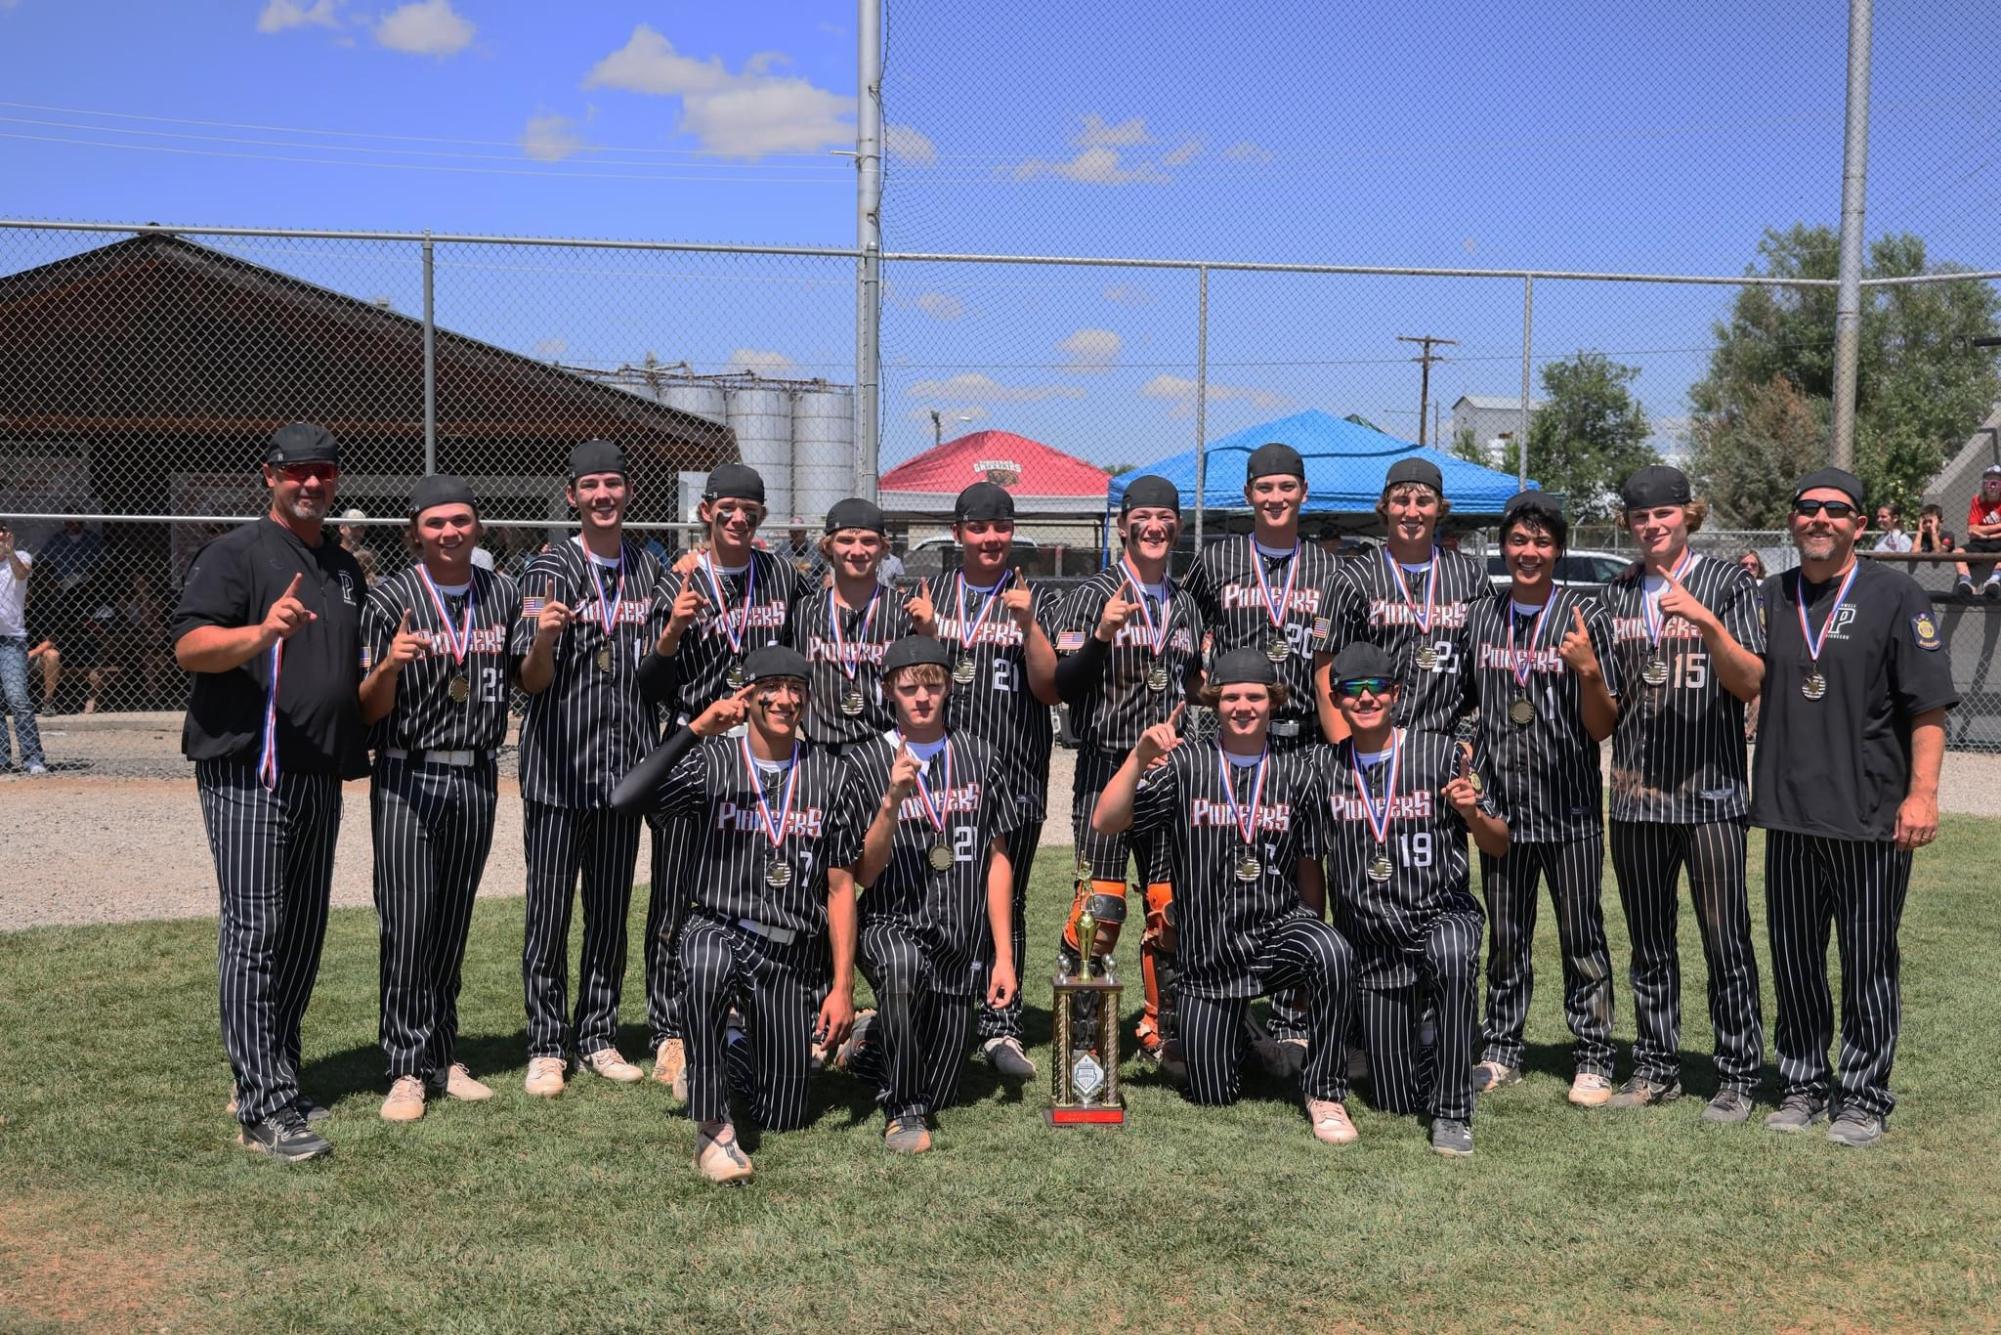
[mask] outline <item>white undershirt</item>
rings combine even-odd
[[[1518,601],[1511,600],[1513,611],[1518,616],[1532,619],[1541,613],[1548,605],[1547,603],[1536,605],[1526,605]]]
[[[1392,754],[1392,750],[1386,749],[1380,751],[1366,752],[1358,750],[1354,752],[1355,759],[1365,768],[1371,768],[1388,760]]]
[[[1256,765],[1263,758],[1262,754],[1243,755],[1225,750],[1224,754],[1229,763],[1236,766],[1248,768]]]
[[[904,744],[918,759],[927,763],[946,747],[948,738],[942,737],[932,742],[919,742],[905,739]]]
[[[441,594],[456,598],[464,596],[471,586],[469,582],[453,585],[439,584],[435,586]]]
[[[1297,552],[1297,545],[1285,548],[1272,548],[1258,541],[1255,545],[1260,555],[1272,559],[1282,559],[1292,557]]]

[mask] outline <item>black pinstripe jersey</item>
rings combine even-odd
[[[1572,588],[1555,587],[1538,630],[1533,619],[1515,615],[1508,587],[1473,603],[1466,627],[1470,668],[1466,682],[1480,715],[1476,740],[1476,765],[1517,843],[1563,842],[1585,837],[1602,830],[1602,788],[1599,745],[1584,728],[1576,678],[1558,652],[1564,636],[1574,629],[1573,609],[1581,610],[1610,693],[1617,697],[1622,691],[1617,660],[1611,652],[1611,619],[1596,598]],[[1527,665],[1527,686],[1519,688],[1510,662],[1509,624],[1516,625],[1514,646]],[[1518,695],[1529,699],[1535,714],[1528,727],[1511,722],[1509,710]]]
[[[1024,823],[1043,819],[1053,730],[1050,709],[1031,694],[1027,676],[1024,632],[998,602],[999,594],[1014,586],[1009,573],[991,597],[963,585],[963,575],[956,574],[933,584],[935,636],[953,652],[955,674],[959,659],[972,658],[974,678],[969,684],[955,680],[948,698],[947,727],[981,738],[994,749],[1011,790],[1024,806]],[[1059,603],[1052,589],[1031,587],[1033,616],[1047,634]],[[964,619],[961,625],[959,591],[964,587]]]
[[[749,564],[732,574],[718,566],[697,566],[687,577],[707,599],[683,634],[671,663],[674,688],[668,711],[692,717],[735,689],[727,683],[728,672],[750,651],[769,644],[792,645],[791,619],[800,588],[798,573],[790,561],[756,549]],[[657,597],[659,624],[664,627],[685,579],[670,568],[662,574]],[[711,569],[720,582],[721,598],[711,575]]]
[[[1699,823],[1743,818],[1749,808],[1744,703],[1722,687],[1697,629],[1679,617],[1660,624],[1658,653],[1668,672],[1664,684],[1650,685],[1643,676],[1656,648],[1649,627],[1648,604],[1658,602],[1640,567],[1608,583],[1602,596],[1613,622],[1613,638],[1624,690],[1613,740],[1610,813],[1612,820]],[[1755,655],[1764,653],[1764,632],[1755,577],[1733,562],[1692,554],[1679,578],[1686,589],[1716,615],[1741,646]]]
[[[1420,573],[1396,566],[1386,546],[1370,554],[1352,556],[1339,562],[1340,581],[1330,643],[1337,649],[1359,639],[1375,644],[1393,658],[1401,688],[1394,723],[1435,732],[1452,733],[1463,718],[1467,615],[1470,605],[1492,591],[1484,564],[1460,552],[1434,548],[1432,563]],[[1421,666],[1420,650],[1429,647],[1432,667]]]
[[[657,560],[629,541],[623,542],[617,570],[599,563],[595,579],[581,543],[574,538],[552,544],[532,559],[521,583],[522,594],[510,649],[517,661],[528,653],[545,599],[553,595],[572,609],[572,620],[554,647],[554,678],[542,692],[530,695],[520,730],[519,780],[524,800],[573,809],[604,807],[617,778],[634,766],[658,740],[657,711],[643,699],[636,678],[637,665],[653,647],[662,626],[654,597],[662,574]],[[602,624],[608,614],[614,623],[608,634]]]
[[[1185,741],[1142,778],[1135,797],[1133,828],[1137,833],[1165,831],[1174,886],[1180,985],[1197,996],[1238,997],[1257,994],[1252,968],[1256,951],[1275,923],[1306,911],[1297,888],[1298,862],[1319,855],[1320,770],[1308,752],[1268,753],[1263,791],[1253,821],[1251,807],[1256,767],[1230,764],[1215,741]],[[1240,863],[1248,855],[1258,862],[1255,880],[1239,879]],[[1239,820],[1251,826],[1252,840],[1245,842]]]
[[[683,758],[661,785],[659,815],[688,817],[697,835],[694,860],[682,879],[691,905],[733,920],[744,920],[818,936],[827,932],[827,869],[854,865],[874,804],[867,801],[843,761],[806,744],[801,748],[789,817],[784,814],[790,767],[767,769],[748,759],[746,741],[737,735],[706,739]],[[782,885],[772,885],[772,865],[782,866]],[[768,835],[773,824],[783,831],[775,846]]]
[[[447,615],[441,616],[425,583],[421,565],[414,565],[380,580],[370,592],[364,606],[362,631],[364,672],[387,655],[405,609],[411,612],[411,630],[429,637],[425,655],[406,665],[398,677],[393,710],[371,728],[370,746],[434,750],[496,750],[507,734],[510,687],[515,674],[507,640],[520,615],[520,594],[512,580],[474,566],[466,592],[457,596],[438,590]],[[451,682],[463,678],[465,699],[457,699]],[[463,647],[463,659],[455,658],[455,646]]]
[[[1311,543],[1299,542],[1291,555],[1274,557],[1258,553],[1252,535],[1226,539],[1208,546],[1189,570],[1183,585],[1195,602],[1206,630],[1213,636],[1212,653],[1217,656],[1237,648],[1265,649],[1281,634],[1289,649],[1286,658],[1278,663],[1279,677],[1288,687],[1289,700],[1274,718],[1300,723],[1317,734],[1318,727],[1311,664],[1315,653],[1332,649],[1331,618],[1336,601],[1337,559]],[[1254,572],[1253,561],[1265,574],[1273,603],[1281,600],[1291,566],[1298,565],[1290,594],[1284,601],[1282,624],[1276,627]]]
[[[1321,837],[1326,857],[1328,894],[1336,928],[1358,951],[1403,952],[1421,946],[1428,923],[1442,912],[1480,912],[1469,886],[1466,824],[1441,791],[1459,772],[1459,747],[1449,736],[1413,728],[1400,730],[1394,793],[1389,793],[1392,765],[1387,757],[1363,768],[1367,794],[1379,814],[1388,800],[1386,840],[1378,846],[1363,793],[1356,780],[1354,743],[1345,741],[1320,754],[1324,800]],[[1366,868],[1380,853],[1390,861],[1391,877],[1386,883],[1369,879]],[[1498,814],[1491,795],[1481,796],[1482,809]]]
[[[995,750],[975,735],[953,731],[923,771],[932,804],[943,814],[944,831],[932,823],[923,794],[914,793],[901,804],[888,864],[860,898],[862,921],[900,921],[925,946],[940,990],[949,995],[973,995],[982,987],[978,975],[989,938],[986,886],[991,841],[1016,829],[1026,816],[1009,791],[1013,780]],[[860,747],[844,757],[871,821],[889,787],[889,774],[902,738],[888,732],[874,745]],[[934,873],[928,862],[930,850],[942,841],[954,851],[948,871]]]
[[[881,734],[895,724],[893,709],[882,692],[880,662],[888,644],[910,633],[910,620],[896,591],[876,584],[871,607],[853,610],[839,604],[832,588],[813,587],[797,603],[793,623],[794,646],[804,654],[810,665],[810,700],[804,724],[805,735],[817,743],[853,744]],[[862,712],[856,717],[842,711],[841,699],[851,691],[861,696]],[[836,614],[840,633],[838,644],[834,634]]]
[[[1191,667],[1199,666],[1203,629],[1194,598],[1168,578],[1165,605],[1151,593],[1136,591],[1123,563],[1112,566],[1073,590],[1054,616],[1049,636],[1060,658],[1078,653],[1095,631],[1106,604],[1115,596],[1134,602],[1144,596],[1147,617],[1135,610],[1109,647],[1101,683],[1070,710],[1071,728],[1083,748],[1120,754],[1131,749],[1146,728],[1165,720],[1184,697],[1183,681]],[[1157,690],[1148,686],[1148,677],[1157,667],[1165,673],[1165,684]],[[1151,639],[1161,637],[1157,656]]]

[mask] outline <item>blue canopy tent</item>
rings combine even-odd
[[[1293,446],[1305,461],[1309,492],[1303,515],[1333,520],[1328,526],[1351,532],[1369,531],[1379,523],[1374,511],[1387,469],[1396,459],[1415,456],[1428,459],[1440,469],[1454,522],[1498,518],[1504,503],[1519,490],[1515,476],[1464,460],[1443,450],[1418,445],[1318,410],[1309,410],[1232,433],[1208,444],[1202,508],[1222,521],[1229,513],[1248,514],[1243,492],[1248,455],[1260,445],[1275,441]],[[1108,489],[1108,514],[1115,515],[1130,479],[1147,474],[1164,477],[1178,488],[1186,523],[1195,508],[1195,452],[1191,450],[1138,468],[1113,479]]]

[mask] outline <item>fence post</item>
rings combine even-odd
[[[1207,360],[1208,267],[1203,265],[1198,271],[1198,337],[1194,411],[1195,429],[1195,448],[1194,553],[1198,558],[1202,551],[1205,511],[1206,467],[1206,394]]]
[[[1525,490],[1528,477],[1528,453],[1531,419],[1530,395],[1531,387],[1533,286],[1534,280],[1532,274],[1524,277],[1524,312],[1521,387],[1517,451],[1518,455],[1518,489]]]
[[[1831,462],[1840,468],[1852,468],[1861,310],[1861,278],[1866,196],[1872,0],[1850,0],[1849,46],[1841,220],[1840,224]]]
[[[421,245],[422,279],[424,473],[428,475],[437,473],[436,420],[436,331],[434,313],[434,254],[430,230],[426,228]]]
[[[857,245],[862,254],[858,262],[856,295],[854,495],[872,500],[877,496],[879,445],[879,381],[881,209],[881,0],[858,0],[857,215]]]

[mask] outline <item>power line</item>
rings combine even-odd
[[[1434,346],[1459,346],[1458,340],[1428,334],[1417,336],[1396,336],[1398,341],[1421,345],[1421,355],[1411,359],[1421,364],[1421,382],[1420,407],[1418,411],[1419,427],[1419,442],[1421,446],[1427,444],[1427,433],[1429,402],[1428,391],[1430,368],[1434,362],[1441,362],[1448,359],[1433,353]]]

